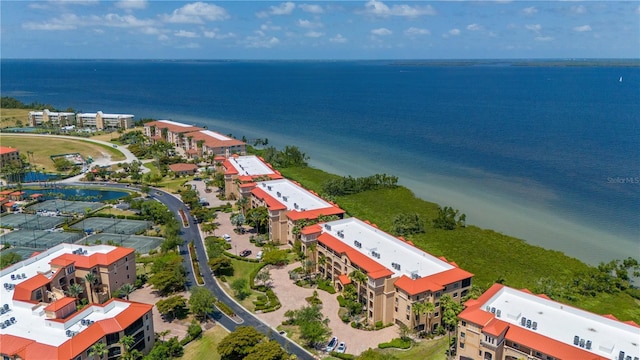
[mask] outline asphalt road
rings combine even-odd
[[[246,310],[220,288],[210,271],[205,271],[201,274],[205,282],[204,286],[212,292],[216,298],[229,306],[236,313],[238,323],[222,312],[216,311],[211,314],[212,318],[230,331],[234,331],[237,326],[249,326],[277,341],[288,353],[294,354],[300,359],[316,359],[313,355],[285,336],[278,334],[278,332]],[[181,235],[184,241],[179,247],[179,251],[183,258],[183,264],[187,270],[187,278],[186,289],[197,285],[192,269],[191,259],[188,248],[188,243],[193,240],[199,264],[201,269],[208,269],[207,258],[202,239],[192,216],[181,200],[168,193],[161,190],[153,189],[148,196],[166,205],[182,226]],[[98,183],[94,184],[76,182],[68,185],[110,187],[127,189],[126,184]],[[189,222],[189,226],[184,228],[179,212],[180,208],[184,210]]]

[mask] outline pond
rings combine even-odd
[[[28,196],[36,193],[43,194],[46,199],[50,199],[61,198],[66,200],[89,201],[94,201],[98,202],[118,199],[127,196],[128,192],[123,191],[79,188],[73,188],[51,188],[29,189],[24,190],[27,195]]]
[[[38,182],[58,179],[60,176],[56,174],[50,174],[41,172],[37,172],[29,171],[30,172],[25,172],[22,176],[21,182],[25,183],[34,182]]]

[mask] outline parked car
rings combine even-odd
[[[241,251],[239,255],[243,257],[247,257],[247,256],[251,255],[252,251],[248,249],[244,249],[246,250]]]
[[[260,251],[256,254],[256,258],[257,260],[261,260],[263,253],[262,249],[261,251]]]
[[[344,342],[340,342],[335,351],[338,353],[345,353],[346,349],[346,344]]]
[[[222,237],[225,241],[230,242],[231,242],[231,238],[230,235],[226,234],[223,234]]]
[[[335,349],[338,344],[338,338],[334,336],[331,339],[327,345],[325,349],[326,352],[331,352]]]

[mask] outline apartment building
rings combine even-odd
[[[126,129],[134,127],[134,115],[126,114],[107,114],[99,111],[95,113],[78,113],[76,116],[76,122],[78,126],[83,127],[95,128],[99,130],[110,129]]]
[[[154,140],[162,140],[171,143],[175,146],[185,149],[191,148],[192,137],[185,135],[189,133],[202,130],[205,130],[202,128],[168,120],[160,120],[149,122],[144,124],[144,134]]]
[[[71,112],[52,112],[47,109],[41,111],[33,111],[29,112],[28,119],[28,124],[33,127],[42,125],[46,123],[52,124],[56,126],[62,126],[75,125],[76,121],[76,114]]]
[[[233,154],[246,155],[246,144],[243,142],[210,130],[201,130],[192,132],[186,134],[187,140],[185,149],[191,157],[197,156],[201,157],[205,155],[214,156],[223,156],[228,157]]]
[[[61,244],[0,271],[0,280],[4,285],[0,298],[0,355],[5,359],[61,359],[82,360],[100,358],[89,354],[93,345],[99,342],[105,343],[108,353],[102,359],[117,359],[124,351],[119,341],[125,335],[134,337],[133,348],[146,353],[153,347],[155,340],[151,305],[99,296],[106,288],[115,289],[126,283],[132,283],[135,279],[135,255],[131,249],[103,245],[97,246],[81,246],[70,244]],[[77,310],[78,300],[68,294],[72,284],[86,285],[85,293],[97,295],[94,299],[107,300],[102,304],[94,303]],[[92,286],[94,290],[90,290],[84,275],[94,271],[98,279]]]
[[[20,162],[20,154],[18,149],[10,147],[2,146],[0,146],[0,167],[2,167],[9,162]]]
[[[578,359],[601,360],[640,360],[640,326],[633,322],[622,322],[610,315],[600,316],[550,299],[544,295],[536,295],[527,290],[518,290],[499,284],[495,284],[477,299],[467,301],[465,310],[459,315],[457,357],[461,360],[479,359],[486,360],[515,360],[524,359],[561,360]]]
[[[403,324],[412,329],[423,331],[435,329],[441,322],[440,298],[448,293],[456,302],[467,294],[471,286],[473,274],[461,269],[454,262],[448,262],[443,258],[437,258],[415,247],[411,242],[391,235],[379,229],[374,225],[355,218],[346,218],[306,227],[302,230],[301,239],[304,249],[314,249],[317,270],[323,277],[331,280],[338,289],[343,290],[344,286],[353,282],[349,275],[357,270],[366,275],[366,282],[354,283],[358,290],[359,300],[364,306],[367,321],[371,324],[377,322]],[[417,303],[428,303],[434,304],[434,312],[425,314],[414,311]]]
[[[268,209],[269,217],[269,234],[272,241],[277,244],[294,243],[298,236],[294,233],[295,226],[302,220],[316,220],[322,216],[336,216],[342,219],[345,212],[334,204],[324,200],[314,193],[303,188],[298,184],[286,179],[273,180],[257,182],[255,187],[251,191],[251,204],[252,208],[264,206]]]
[[[283,178],[280,173],[272,168],[270,164],[266,163],[263,159],[254,155],[247,155],[243,156],[237,155],[234,155],[221,161],[225,182],[225,197],[229,199],[237,199],[242,196],[249,198],[251,194],[251,190],[255,187],[257,181],[270,179],[274,180]]]

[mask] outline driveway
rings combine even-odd
[[[190,319],[181,320],[175,319],[170,322],[166,321],[160,314],[155,305],[159,300],[167,299],[164,297],[159,297],[150,285],[146,284],[143,288],[135,290],[129,297],[129,300],[142,303],[154,305],[152,312],[153,313],[154,333],[160,333],[169,329],[169,334],[165,336],[165,339],[169,339],[176,336],[180,339],[183,339],[187,333],[188,327],[190,323]],[[188,300],[190,296],[190,292],[180,292],[182,293],[172,294],[172,296],[177,295],[181,295]]]
[[[338,315],[339,305],[337,299],[337,294],[330,294],[322,290],[317,290],[319,297],[323,303],[322,312],[330,320],[329,325],[333,336],[337,337],[339,341],[344,341],[347,346],[347,353],[358,355],[369,348],[377,348],[378,343],[387,342],[399,336],[397,326],[392,326],[376,331],[367,331],[354,329],[348,324],[343,323]],[[272,268],[270,272],[274,291],[282,303],[282,307],[276,311],[263,314],[256,314],[259,318],[274,328],[281,324],[285,318],[284,313],[289,310],[295,310],[308,305],[305,298],[313,295],[314,289],[309,289],[298,287],[289,278],[288,272],[301,264],[297,262],[281,268]]]

